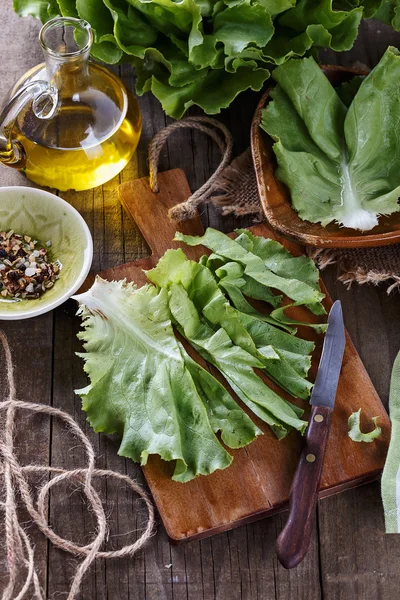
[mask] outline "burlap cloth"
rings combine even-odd
[[[261,222],[263,218],[250,148],[230,163],[232,148],[232,135],[222,123],[209,117],[188,117],[172,124],[160,131],[151,142],[149,152],[150,183],[154,192],[158,190],[157,182],[158,162],[161,150],[168,137],[174,130],[185,128],[197,129],[209,135],[217,144],[221,152],[222,158],[220,164],[210,179],[185,202],[171,209],[169,215],[172,220],[183,221],[194,216],[200,204],[209,202],[221,208],[224,215],[233,214],[240,217],[250,215],[255,222]],[[337,278],[349,287],[355,282],[359,284],[386,284],[388,294],[400,285],[400,245],[390,245],[385,247],[352,249],[328,249],[308,248],[307,252],[313,258],[320,269],[324,269],[329,265],[337,265]]]
[[[338,272],[336,277],[350,288],[352,283],[364,284],[368,283],[376,285],[383,283],[388,284],[387,292],[389,293],[400,285],[400,245],[396,244],[377,248],[329,249],[308,248],[307,252],[315,261],[320,269],[335,264]],[[222,207],[223,214],[233,214],[238,216],[251,215],[259,222],[263,219],[250,148],[231,163],[221,174],[215,196],[211,194],[210,201],[216,205]]]

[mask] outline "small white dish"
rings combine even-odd
[[[17,233],[25,234],[39,241],[43,246],[48,240],[52,241],[49,253],[52,262],[58,260],[62,266],[59,278],[52,288],[48,290],[38,299],[26,299],[19,301],[7,301],[0,296],[0,320],[19,320],[37,316],[52,310],[66,301],[81,287],[89,272],[93,257],[93,242],[88,226],[82,217],[71,205],[52,193],[38,189],[20,186],[0,187],[0,231],[13,230]]]

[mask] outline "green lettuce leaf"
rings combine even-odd
[[[221,439],[229,448],[239,448],[247,445],[254,440],[256,436],[261,435],[262,431],[256,426],[242,409],[237,404],[222,384],[196,362],[181,347],[184,358],[185,365],[191,375],[196,387],[198,393],[201,398],[206,409],[209,421],[214,433],[221,432]]]
[[[14,0],[15,11],[21,16],[32,15],[39,18],[44,22],[54,15],[79,16],[88,20],[96,33],[91,55],[110,64],[128,61],[135,66],[137,74],[137,90],[139,94],[152,91],[169,115],[178,118],[193,104],[212,114],[218,113],[232,102],[238,94],[247,89],[259,91],[274,65],[282,64],[292,57],[308,55],[316,47],[330,47],[336,50],[349,49],[356,38],[358,25],[364,9],[365,16],[372,16],[381,0],[350,0],[342,6],[337,2],[333,10],[330,0],[318,3],[308,0],[131,0]],[[395,11],[390,7],[384,14],[393,21]]]
[[[367,433],[361,432],[360,427],[361,407],[359,410],[351,414],[348,420],[348,424],[350,428],[348,434],[351,439],[356,442],[364,442],[369,443],[381,436],[381,428],[378,426],[377,421],[379,417],[373,417],[372,420],[374,426],[373,430]]]
[[[194,304],[182,284],[173,283],[169,289],[169,306],[173,321],[178,330],[198,352],[202,357],[217,368],[223,375],[237,395],[257,416],[270,425],[279,438],[287,434],[290,429],[294,428],[303,433],[308,423],[299,419],[299,409],[284,400],[263,383],[253,370],[255,368],[263,368],[263,363],[239,347],[234,345],[225,330],[220,328],[216,332],[201,319]]]
[[[384,0],[381,5],[378,11],[373,15],[375,19],[379,20],[387,24],[392,26],[396,31],[400,31],[400,0]]]
[[[72,17],[76,18],[79,16],[77,11],[76,4],[76,0],[57,0],[59,7],[61,15],[67,17]]]
[[[238,315],[240,320],[251,336],[256,346],[259,350],[269,344],[284,357],[301,376],[306,377],[311,365],[311,359],[310,355],[315,347],[314,343],[287,333],[270,324],[263,321],[254,316],[239,312]]]
[[[312,384],[299,375],[283,355],[278,352],[267,342],[258,350],[251,336],[240,320],[238,312],[231,306],[219,287],[210,270],[201,264],[188,260],[182,250],[168,250],[159,261],[156,267],[146,272],[147,278],[161,288],[169,288],[174,284],[182,284],[189,297],[199,314],[203,316],[213,329],[223,328],[229,336],[232,342],[250,354],[261,363],[260,367],[264,372],[284,389],[296,397],[308,399]],[[275,319],[270,319],[272,323],[276,323]]]
[[[149,454],[157,454],[166,461],[177,460],[173,479],[182,482],[188,481],[200,474],[207,474],[230,465],[232,458],[219,442],[214,433],[220,430],[225,442],[237,447],[249,443],[260,432],[208,372],[194,367],[190,359],[174,337],[169,315],[166,289],[158,291],[154,286],[145,286],[137,290],[133,285],[122,282],[107,282],[98,277],[92,289],[76,298],[80,304],[79,314],[83,317],[84,330],[78,335],[84,342],[85,353],[79,355],[85,360],[85,372],[90,376],[90,384],[79,392],[89,421],[96,432],[117,433],[122,437],[119,454],[146,465]],[[217,393],[221,401],[219,410],[215,412]]]
[[[266,268],[270,270],[277,275],[287,278],[295,278],[318,290],[320,289],[319,282],[319,272],[313,260],[303,255],[295,257],[281,244],[274,240],[255,235],[247,229],[236,229],[238,236],[235,241],[243,246],[243,240],[247,240],[247,250],[251,252],[262,259]]]
[[[277,275],[265,266],[263,259],[242,247],[241,245],[221,232],[209,227],[204,235],[198,237],[185,235],[178,232],[175,238],[177,240],[182,241],[191,246],[203,245],[218,254],[232,261],[238,262],[245,267],[244,273],[250,278],[270,288],[274,288],[285,293],[288,297],[313,309],[323,298],[324,294],[318,289],[292,277],[287,278]]]
[[[112,16],[102,0],[76,0],[76,8],[79,18],[84,19],[90,23],[94,31],[94,41],[91,51],[92,55],[99,60],[112,64],[118,63],[123,56],[123,52],[118,45],[113,32],[113,20]]]
[[[113,32],[118,45],[125,53],[144,58],[146,49],[151,48],[156,43],[158,35],[154,27],[147,22],[142,16],[140,12],[120,0],[103,0],[104,4],[109,10],[114,22]]]
[[[388,48],[378,65],[362,82],[348,110],[315,62],[312,58],[290,61],[275,70],[273,74],[278,84],[272,95],[273,99],[264,111],[261,126],[275,139],[274,149],[278,162],[277,177],[289,187],[293,205],[302,219],[326,224],[335,221],[347,227],[364,230],[370,229],[378,224],[378,215],[383,214],[387,215],[399,210],[398,199],[400,192],[400,157],[397,152],[397,133],[400,117],[400,90],[396,83],[400,74],[400,57],[397,48]]]
[[[294,303],[282,306],[270,312],[270,317],[279,323],[284,325],[291,326],[300,326],[307,327],[313,329],[318,333],[324,333],[327,328],[327,323],[314,323],[307,321],[302,322],[296,319],[291,318],[285,314],[285,311],[293,307],[302,305],[300,303]]]
[[[385,0],[384,0],[382,4],[382,0],[334,0],[333,4],[335,9],[347,10],[351,7],[357,8],[361,7],[363,11],[364,18],[369,18],[373,17],[377,19],[376,12],[381,9],[381,5],[385,4]]]
[[[58,11],[54,10],[55,8],[54,2],[47,0],[13,0],[13,5],[14,9],[18,15],[22,17],[31,16],[38,18],[44,23],[58,14]]]
[[[279,19],[279,25],[286,27],[302,32],[312,25],[319,25],[319,35],[314,37],[314,43],[318,46],[329,46],[334,50],[350,50],[357,35],[359,25],[363,15],[363,10],[362,6],[345,11],[333,10],[332,4],[334,0],[322,0],[318,2],[314,0],[300,0],[294,7],[283,14]]]
[[[216,114],[230,105],[237,95],[246,90],[260,91],[265,81],[270,76],[270,71],[263,68],[253,70],[243,67],[239,67],[234,74],[220,70],[209,70],[204,78],[180,87],[174,87],[170,85],[168,80],[163,80],[153,77],[141,91],[150,91],[157,97],[166,113],[177,119],[181,118],[190,106],[197,105],[209,114]]]

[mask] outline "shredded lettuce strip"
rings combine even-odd
[[[309,260],[308,267],[308,273],[302,273],[299,264],[299,272],[303,279],[298,279],[294,273],[288,272],[278,266],[273,269],[273,261],[264,258],[262,248],[255,249],[260,255],[253,251],[253,246],[243,245],[239,239],[235,240],[212,228],[208,228],[203,236],[191,236],[177,233],[175,239],[184,242],[190,246],[204,245],[215,253],[230,261],[239,263],[244,269],[243,274],[258,288],[262,285],[269,289],[273,288],[279,290],[298,303],[306,305],[314,314],[321,314],[325,313],[321,300],[325,297],[319,288],[319,284],[315,280],[316,267]],[[249,243],[253,243],[251,237]],[[282,262],[281,258],[278,262]]]
[[[361,413],[361,407],[359,410],[351,414],[348,420],[349,430],[348,434],[351,439],[355,442],[361,442],[370,443],[381,435],[381,429],[377,423],[379,417],[372,417],[372,421],[374,429],[369,432],[365,433],[361,431],[360,425]]]

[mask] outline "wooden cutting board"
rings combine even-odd
[[[234,461],[230,467],[206,477],[202,476],[186,484],[171,481],[173,464],[165,462],[152,455],[143,471],[165,527],[171,540],[177,542],[202,538],[263,518],[286,508],[292,479],[302,444],[302,437],[296,432],[291,432],[284,440],[278,441],[267,426],[252,415],[253,419],[265,434],[244,449],[233,451]],[[321,498],[375,479],[382,471],[389,441],[390,422],[383,406],[348,335],[320,491]],[[151,192],[146,178],[123,184],[120,188],[120,199],[127,212],[132,216],[152,251],[152,256],[102,272],[104,278],[133,280],[141,287],[147,280],[142,270],[151,268],[168,248],[183,247],[173,240],[177,227],[168,219],[167,212],[170,207],[188,198],[190,191],[184,172],[177,169],[159,175],[160,192],[156,195]],[[371,417],[378,416],[383,435],[372,443],[354,443],[347,435],[349,414],[362,407],[364,430],[371,426]],[[264,223],[250,228],[255,234],[277,239],[296,255],[301,254],[302,247],[277,237]],[[178,225],[179,231],[194,235],[203,234],[203,229],[199,217]],[[310,376],[315,377],[322,340],[321,336],[312,337],[308,327],[301,334],[317,341],[317,345]],[[196,259],[206,251],[202,248],[184,247],[187,256]],[[297,319],[310,314],[303,309],[299,309]],[[326,307],[330,308],[331,300],[327,297]],[[266,379],[270,387],[277,387]]]

